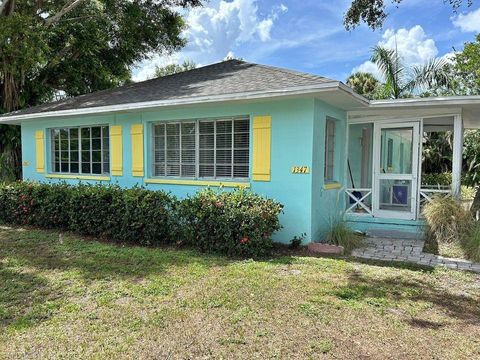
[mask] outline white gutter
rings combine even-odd
[[[371,100],[369,108],[373,109],[377,108],[396,107],[426,106],[445,106],[468,105],[473,105],[480,104],[480,95],[474,95],[470,96],[454,96],[442,97],[420,98],[395,99],[385,100]]]
[[[359,103],[359,108],[351,109],[354,111],[360,108],[369,109],[378,109],[395,107],[400,108],[404,107],[427,106],[450,106],[473,105],[480,105],[480,95],[474,96],[459,96],[427,98],[415,98],[383,100],[374,100],[370,101],[362,96],[356,93],[348,86],[340,82],[330,82],[311,86],[301,86],[275,90],[244,92],[240,93],[202,96],[179,99],[163,100],[120,104],[116,105],[102,106],[74,109],[53,111],[5,116],[0,116],[0,123],[11,124],[18,124],[23,120],[28,120],[96,114],[104,114],[118,112],[124,112],[148,109],[171,106],[192,105],[198,104],[231,101],[250,100],[312,94],[333,91],[340,91],[350,96]]]
[[[329,91],[341,90],[353,96],[358,101],[364,105],[368,106],[368,100],[359,95],[354,93],[350,88],[340,82],[330,82],[313,86],[307,86],[293,87],[285,89],[262,91],[245,92],[239,93],[193,97],[181,99],[164,100],[132,103],[84,108],[24,114],[6,116],[5,118],[0,117],[0,123],[8,123],[13,124],[18,123],[23,120],[29,120],[45,118],[75,116],[93,114],[101,114],[124,111],[131,111],[169,106],[190,105],[202,103],[207,103],[229,101],[249,100],[299,95],[311,94]]]

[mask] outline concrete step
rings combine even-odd
[[[424,232],[412,232],[396,230],[371,229],[370,229],[366,231],[366,236],[373,238],[391,239],[412,240],[424,240]]]

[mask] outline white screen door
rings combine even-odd
[[[419,135],[419,122],[409,122],[382,124],[376,123],[375,128],[374,155],[374,169],[373,208],[374,216],[412,220],[416,219],[418,175]]]

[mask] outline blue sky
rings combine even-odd
[[[343,81],[356,69],[377,73],[375,66],[368,61],[372,47],[379,44],[389,47],[397,46],[406,63],[410,65],[419,64],[430,58],[446,56],[455,49],[461,50],[465,41],[472,41],[480,31],[480,1],[475,0],[473,6],[460,8],[457,14],[453,13],[451,6],[440,0],[404,0],[399,7],[392,6],[388,8],[389,16],[382,29],[373,32],[364,25],[350,32],[345,30],[342,23],[344,14],[350,4],[347,0],[211,0],[202,7],[184,13],[188,28],[184,34],[189,44],[179,52],[168,56],[153,54],[152,58],[138,65],[133,72],[135,81],[142,80],[153,76],[154,66],[189,60],[204,65],[220,61],[228,55],[240,57],[247,61],[278,66],[321,75]]]

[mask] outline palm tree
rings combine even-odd
[[[406,68],[398,51],[380,46],[373,47],[371,61],[375,63],[383,76],[385,81],[384,85],[384,95],[389,98],[399,98],[411,96],[417,90],[426,90],[438,86],[449,87],[448,64],[444,59],[432,59],[420,66],[414,66],[410,69]]]
[[[357,93],[366,97],[367,98],[372,99],[375,92],[380,84],[380,83],[372,74],[364,72],[356,72],[347,79],[346,84],[350,87]]]

